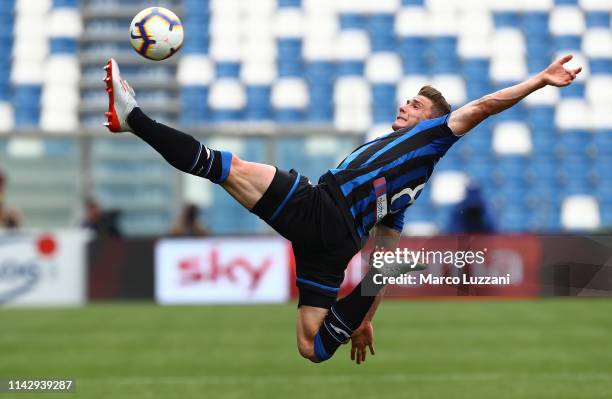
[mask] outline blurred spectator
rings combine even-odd
[[[495,223],[489,206],[483,197],[480,187],[475,184],[470,184],[466,191],[466,196],[464,200],[454,206],[451,212],[450,224],[448,229],[450,233],[494,233],[496,230]]]
[[[120,212],[115,210],[102,211],[98,203],[92,198],[87,198],[85,201],[85,215],[81,225],[83,227],[91,230],[99,236],[118,237],[122,237],[118,222],[119,222]]]
[[[199,215],[199,208],[193,204],[186,204],[184,207],[179,218],[171,230],[171,235],[175,236],[192,237],[201,237],[209,235],[209,233],[207,229],[199,223],[198,219]]]
[[[21,227],[21,220],[22,220],[20,212],[17,210],[8,208],[5,204],[5,194],[6,178],[2,171],[0,171],[0,228],[3,229],[13,230]]]

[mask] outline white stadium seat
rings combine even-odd
[[[338,4],[336,1],[324,0],[302,0],[302,9],[306,12],[310,14],[315,14],[328,15],[337,13]]]
[[[552,86],[547,86],[543,88],[534,92],[524,99],[526,105],[554,105],[558,102],[560,97],[559,88]]]
[[[0,133],[4,133],[10,131],[14,128],[14,115],[13,108],[11,104],[6,102],[0,101]]]
[[[214,78],[214,66],[210,59],[203,55],[193,55],[184,55],[179,61],[177,72],[177,79],[180,85],[210,85]]]
[[[389,53],[374,53],[366,60],[365,73],[366,78],[371,82],[376,83],[396,83],[402,78],[402,63],[400,57],[395,53],[387,52]]]
[[[240,72],[240,77],[243,82],[248,85],[270,85],[277,79],[277,73],[276,62],[272,60],[273,61],[258,61],[244,62],[241,67]]]
[[[336,15],[330,14],[306,14],[304,17],[304,39],[313,38],[322,38],[326,40],[330,40],[336,36],[340,30],[339,21]]]
[[[555,111],[555,123],[558,128],[563,129],[588,129],[591,127],[589,113],[590,108],[588,103],[582,99],[563,99],[557,105]]]
[[[235,16],[242,15],[244,10],[244,0],[210,0],[209,7],[212,15],[216,16],[233,15]]]
[[[351,76],[349,77],[342,77],[336,80],[334,87],[334,102],[337,106],[344,107],[370,106],[372,100],[370,86],[366,80],[361,77],[355,77]]]
[[[33,41],[40,41],[48,37],[48,20],[46,14],[36,14],[32,15],[16,14],[15,19],[13,33],[15,40],[31,39]]]
[[[518,5],[518,10],[523,12],[544,11],[550,11],[555,5],[553,0],[531,0],[527,1],[521,0]]]
[[[395,13],[400,6],[400,0],[337,0],[338,8],[338,12],[353,13]]]
[[[469,180],[467,176],[463,173],[458,171],[440,171],[431,177],[431,199],[434,204],[439,205],[449,205],[457,203],[463,200],[465,196],[466,190]]]
[[[244,39],[240,48],[240,57],[243,62],[257,61],[266,62],[272,62],[276,60],[277,56],[277,46],[275,38],[271,36],[266,38],[256,37],[248,37]]]
[[[438,12],[432,14],[429,19],[429,31],[431,35],[436,36],[456,36],[460,32],[459,27],[457,23],[457,13],[451,11],[446,10]]]
[[[565,198],[562,204],[561,215],[561,223],[564,228],[568,230],[592,230],[598,228],[600,224],[599,205],[596,199],[590,196],[584,195],[576,195]]]
[[[306,61],[330,61],[336,58],[336,46],[334,40],[335,39],[323,37],[307,37],[303,39],[302,50],[302,55]]]
[[[343,31],[338,35],[336,43],[336,52],[338,60],[364,60],[370,55],[370,42],[367,33],[359,30],[346,30],[348,31]]]
[[[518,82],[528,77],[528,73],[526,61],[524,56],[509,57],[503,56],[498,56],[491,59],[490,70],[490,78],[495,82]]]
[[[49,19],[49,35],[52,37],[62,37],[77,38],[81,35],[83,28],[80,13],[77,8],[58,8],[51,11]]]
[[[549,27],[550,32],[555,35],[580,35],[585,31],[586,25],[584,16],[580,8],[569,6],[558,6],[553,9],[550,14]]]
[[[429,22],[430,18],[429,12],[423,7],[403,7],[396,16],[394,30],[397,36],[403,37],[408,36],[427,36],[430,32],[430,26]]]
[[[491,5],[491,9],[495,11],[519,11],[521,7],[521,3],[525,0],[490,0]]]
[[[224,79],[219,79],[213,82],[211,86],[208,101],[209,105],[212,109],[227,110],[240,110],[246,105],[246,95],[244,87],[238,80],[233,79],[223,78]]]
[[[51,9],[52,5],[52,0],[15,0],[15,10],[16,14],[45,14]]]
[[[303,109],[307,107],[309,103],[309,97],[307,84],[302,78],[281,78],[272,86],[271,103],[274,108],[281,109],[287,108],[290,109]]]
[[[611,113],[612,111],[612,75],[593,75],[586,81],[585,94],[586,100],[593,104],[607,104],[610,108]]]
[[[303,25],[304,17],[300,8],[282,8],[277,11],[273,21],[275,34],[280,38],[302,38],[304,30]]]
[[[244,13],[248,16],[265,17],[271,16],[275,12],[277,8],[277,0],[258,0],[256,1],[243,1],[241,5],[242,5]]]
[[[459,75],[436,75],[432,77],[431,85],[441,91],[444,96],[451,106],[456,107],[465,103],[467,99],[466,96],[465,80]]]
[[[410,75],[412,76],[405,77],[399,82],[396,93],[396,102],[399,104],[404,104],[407,100],[412,98],[417,95],[418,92],[422,87],[431,83],[431,80],[427,76],[419,75]]]
[[[370,127],[372,122],[371,108],[368,104],[355,107],[350,106],[348,107],[335,107],[334,118],[334,126],[341,131],[347,131],[359,133],[365,132]]]
[[[26,61],[14,60],[11,71],[11,82],[14,84],[38,84],[42,83],[44,75],[44,67],[42,61]]]
[[[590,29],[585,32],[583,36],[582,47],[582,51],[587,57],[602,58],[612,58],[612,33],[610,29],[600,28],[595,29]]]
[[[229,39],[223,39],[215,37],[211,37],[210,50],[210,54],[212,59],[216,61],[226,61],[235,62],[240,60],[242,54],[242,50],[241,50],[243,43],[242,39],[237,37]]]
[[[532,151],[531,133],[528,127],[525,123],[515,122],[502,122],[496,124],[493,133],[493,149],[497,155],[529,155]]]
[[[16,39],[15,40],[13,46],[13,57],[15,61],[29,61],[42,63],[49,53],[49,43],[47,39],[35,40],[32,38],[25,38],[21,37]]]
[[[610,12],[612,9],[612,0],[578,0],[578,3],[581,8],[587,11],[606,11]]]
[[[461,33],[458,38],[458,53],[461,58],[490,58],[492,53],[492,38],[489,33]]]
[[[44,80],[46,82],[61,83],[71,84],[77,89],[80,78],[80,67],[78,59],[74,55],[58,54],[54,54],[45,61]]]
[[[211,40],[221,40],[223,41],[230,40],[234,41],[239,40],[243,37],[244,29],[244,18],[240,16],[229,15],[225,16],[213,14],[210,21],[209,28],[209,32],[211,36]]]
[[[493,34],[493,40],[492,45],[494,49],[493,52],[493,57],[510,58],[522,56],[526,54],[526,49],[525,38],[523,34],[519,29],[511,28],[499,28]]]
[[[595,103],[591,104],[590,115],[590,119],[592,128],[597,129],[601,129],[612,130],[612,112],[610,112],[612,105],[609,103]],[[601,133],[604,134],[610,134],[608,133]]]
[[[470,36],[483,35],[490,35],[494,30],[494,22],[492,13],[488,10],[481,9],[477,10],[474,10],[462,12],[458,17],[458,29],[460,36],[465,34]],[[457,23],[457,16],[455,16],[455,23]]]

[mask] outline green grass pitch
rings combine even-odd
[[[160,307],[151,304],[100,304],[78,309],[0,309],[0,378],[63,377],[76,379],[77,393],[51,395],[55,398],[271,398],[486,398],[610,398],[612,394],[612,300],[556,299],[532,301],[386,301],[375,318],[376,354],[359,367],[349,361],[348,347],[342,347],[330,361],[316,366],[300,358],[295,347],[294,329],[295,304],[270,306]],[[0,397],[40,398],[41,394],[0,394]]]

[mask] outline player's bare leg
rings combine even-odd
[[[125,80],[121,79],[119,67],[114,59],[110,59],[105,67],[107,74],[105,79],[109,100],[109,109],[106,115],[108,121],[105,125],[112,133],[132,132],[140,137],[160,153],[171,165],[184,172],[208,179],[219,184],[242,205],[247,209],[251,210],[270,185],[277,169],[272,166],[258,163],[243,161],[235,155],[222,151],[215,151],[206,147],[189,135],[160,124],[148,118],[138,107],[133,90]]]

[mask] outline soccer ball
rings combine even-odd
[[[132,21],[130,27],[130,42],[133,48],[142,56],[149,59],[158,61],[168,58],[178,51],[182,45],[184,36],[183,27],[179,18],[171,11],[165,8],[159,7],[150,7],[143,10],[136,15]]]

